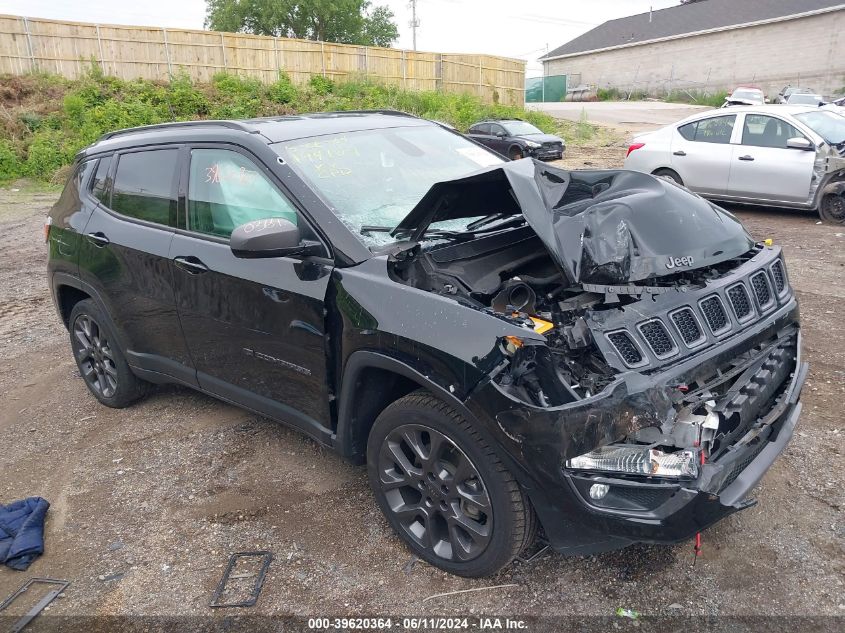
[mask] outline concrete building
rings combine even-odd
[[[750,84],[760,86],[768,96],[775,96],[781,88],[788,84],[811,88],[826,96],[837,94],[845,87],[845,4],[840,0],[691,0],[678,6],[609,21],[541,57],[546,75],[568,75],[570,88],[580,85],[659,94],[680,90],[713,92]]]

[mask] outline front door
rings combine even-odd
[[[703,119],[680,126],[673,135],[671,147],[672,154],[671,159],[672,168],[680,175],[686,187],[695,192],[706,194],[723,195],[728,185],[733,146],[730,144],[737,115],[722,115]]]
[[[793,138],[807,138],[796,128],[779,117],[759,114],[745,114],[741,144],[733,147],[732,163],[727,194],[731,196],[751,199],[798,203],[807,202],[810,197],[810,189],[816,152],[807,150],[787,148],[787,140]]]
[[[232,254],[228,241],[234,227],[258,218],[281,217],[298,224],[305,237],[309,227],[293,203],[256,159],[233,148],[194,147],[190,152],[186,191],[187,231],[176,235],[169,249],[176,283],[179,315],[202,389],[286,422],[326,440],[330,421],[324,318],[324,304],[332,266],[326,262],[302,261],[293,258],[239,259]]]

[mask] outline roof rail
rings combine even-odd
[[[241,121],[229,120],[192,120],[194,121],[171,122],[141,126],[123,129],[107,133],[101,136],[97,142],[107,140],[121,135],[139,132],[184,127],[220,126],[249,133],[258,133],[257,129]]]
[[[345,110],[326,112],[311,113],[302,115],[303,116],[328,116],[352,114],[379,114],[393,116],[400,116],[412,118],[418,118],[417,116],[403,111],[390,109],[366,109],[362,110]]]

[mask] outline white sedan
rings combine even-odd
[[[707,111],[634,139],[625,160],[625,168],[667,178],[710,199],[742,203],[818,210],[822,218],[830,222],[845,223],[845,117],[817,107],[781,105],[762,105]]]

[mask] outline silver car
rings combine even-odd
[[[816,107],[780,105],[762,105],[709,111],[697,114],[653,132],[637,136],[629,147],[625,168],[667,178],[707,198],[742,203],[818,210],[823,220],[845,224],[845,116]]]

